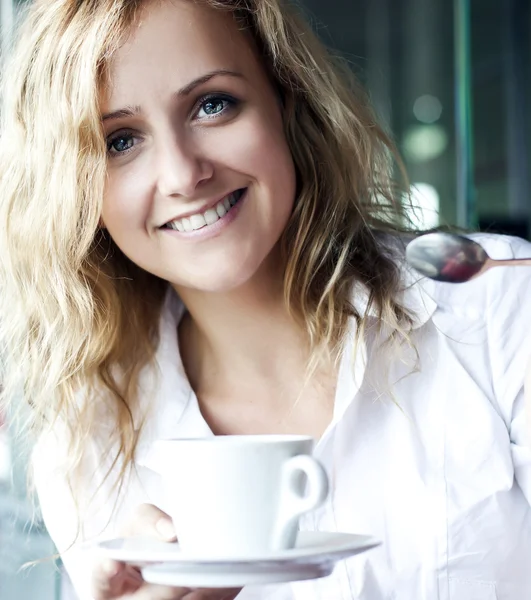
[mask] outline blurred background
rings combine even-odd
[[[418,216],[421,225],[450,224],[528,236],[531,207],[529,199],[529,149],[530,133],[527,107],[530,90],[530,1],[522,0],[306,0],[304,4],[314,25],[325,42],[347,59],[368,90],[381,119],[388,126],[406,162],[417,202],[426,211]]]
[[[531,205],[529,198],[530,120],[527,108],[530,95],[531,23],[531,0],[305,0],[301,4],[321,38],[332,50],[345,58],[368,90],[381,120],[392,134],[406,162],[417,209],[413,217],[420,228],[445,224],[530,237]],[[67,581],[51,559],[23,572],[19,568],[28,561],[52,556],[53,548],[37,518],[33,519],[32,503],[27,499],[24,453],[9,433],[9,426],[0,419],[0,600],[75,600]],[[21,1],[0,0],[0,44],[4,52],[9,47],[10,35]]]

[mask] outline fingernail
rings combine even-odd
[[[162,518],[157,521],[156,528],[161,536],[169,541],[176,539],[176,535],[175,530],[173,524],[168,518]]]
[[[120,569],[120,564],[113,560],[106,560],[102,565],[102,567],[104,571],[108,576],[112,577],[118,574],[118,573]]]

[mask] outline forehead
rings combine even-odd
[[[248,34],[243,32],[230,12],[210,8],[193,0],[151,0],[146,4],[124,43],[117,51],[108,66],[109,88],[104,91],[105,100],[122,95],[129,96],[144,85],[158,86],[170,84],[175,87],[181,87],[207,72],[219,69],[225,69],[244,72],[255,70],[258,62]]]

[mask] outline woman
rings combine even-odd
[[[391,176],[392,145],[376,123],[362,95],[349,84],[308,29],[280,0],[38,0],[29,8],[5,81],[1,155],[2,345],[5,350],[4,399],[8,402],[22,386],[30,407],[30,425],[38,439],[32,464],[43,516],[81,598],[109,599],[302,598],[378,600],[521,600],[531,594],[531,455],[524,443],[523,372],[531,351],[527,334],[531,319],[523,305],[531,290],[529,270],[494,270],[470,284],[452,287],[419,280],[404,266],[400,203]],[[380,548],[341,564],[330,579],[267,589],[197,591],[147,586],[137,572],[119,563],[90,564],[79,543],[100,536],[147,534],[175,540],[161,493],[161,481],[149,450],[156,439],[236,433],[305,433],[320,439],[315,452],[331,474],[332,492],[327,505],[301,522],[301,528],[369,533],[383,540]],[[486,237],[479,239],[495,257],[531,255],[531,245],[518,239]]]

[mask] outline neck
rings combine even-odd
[[[176,288],[188,311],[188,317],[183,320],[179,333],[183,360],[192,384],[197,388],[203,387],[203,382],[209,379],[208,374],[233,374],[254,379],[283,380],[289,375],[297,377],[304,374],[308,355],[307,338],[303,330],[288,313],[284,302],[282,269],[264,266],[251,280],[234,290],[218,293],[207,293],[196,290]]]

